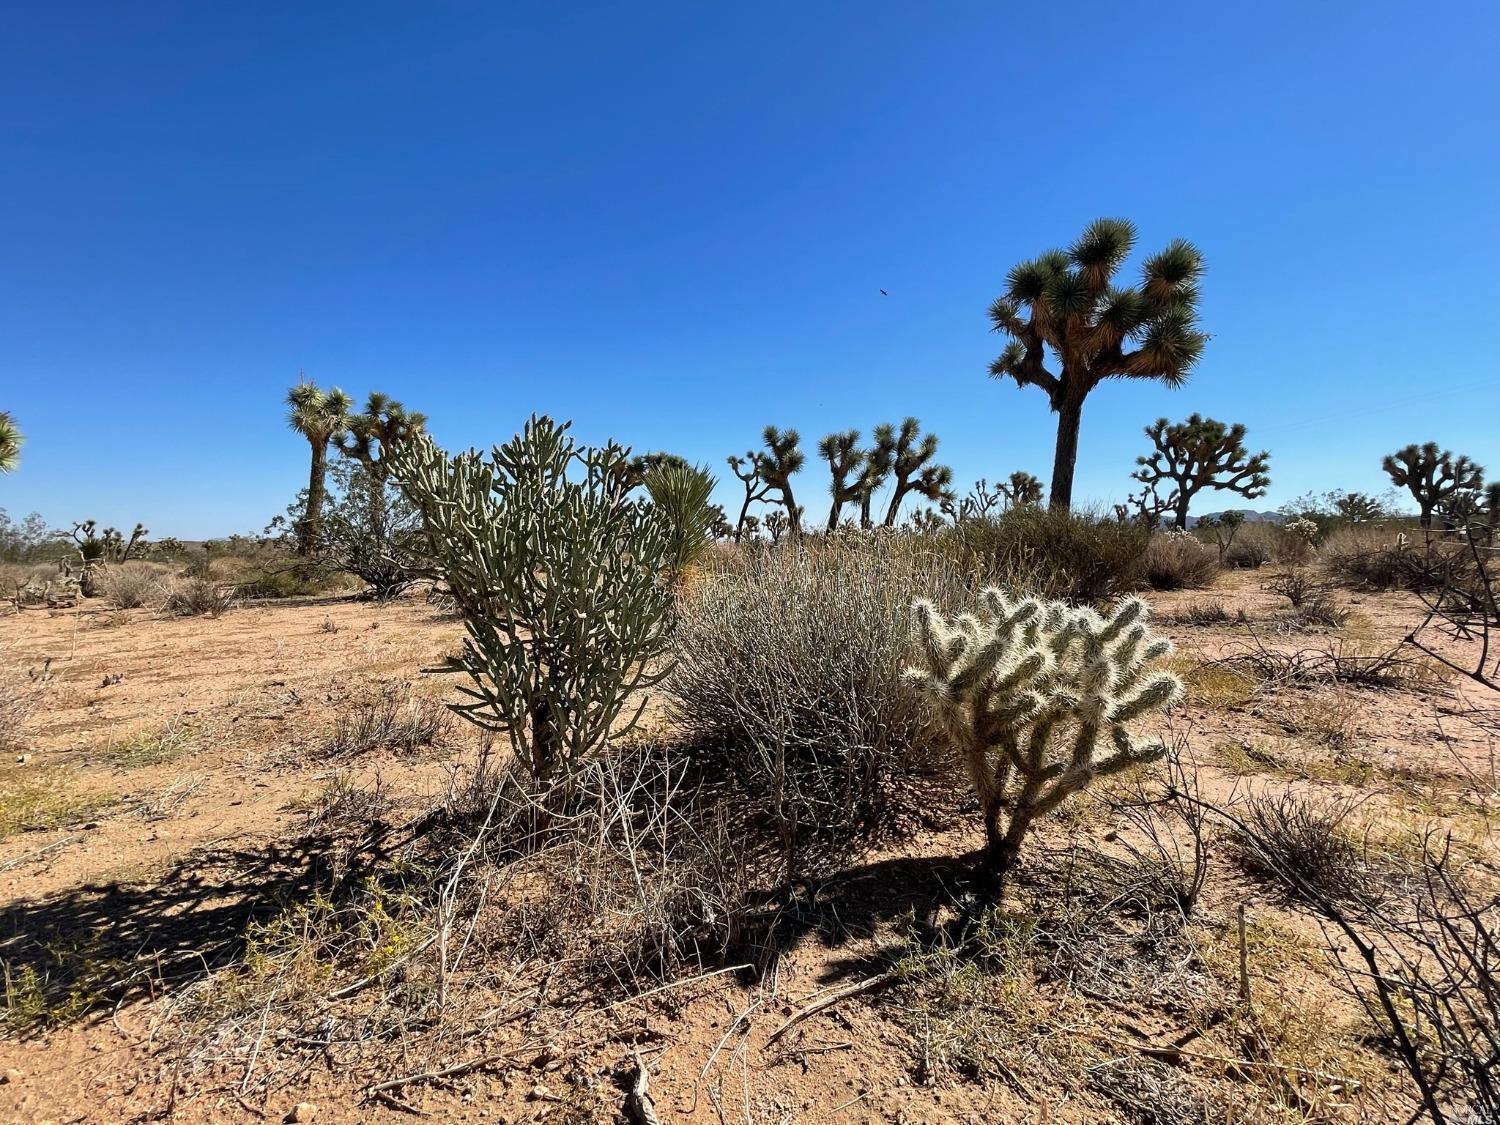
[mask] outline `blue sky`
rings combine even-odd
[[[425,411],[449,448],[502,441],[534,410],[575,419],[576,432],[713,463],[753,445],[766,422],[799,428],[809,449],[824,432],[918,415],[961,480],[1049,470],[1055,423],[1040,392],[988,379],[985,368],[1000,346],[983,315],[1012,263],[1070,239],[1099,214],[1133,218],[1145,252],[1182,235],[1208,258],[1201,318],[1214,337],[1186,389],[1107,384],[1087,404],[1075,496],[1104,501],[1123,495],[1146,422],[1195,410],[1249,425],[1252,444],[1273,451],[1271,507],[1310,488],[1382,489],[1379,456],[1408,441],[1435,439],[1500,471],[1495,335],[1500,229],[1500,87],[1492,56],[1500,15],[1495,3],[1088,4],[397,4],[13,4],[0,48],[0,397],[29,436],[20,472],[0,479],[0,507],[194,537],[260,529],[306,479],[306,444],[283,426],[281,397],[300,371],[358,394],[380,388]],[[798,497],[819,511],[826,485],[813,463]]]

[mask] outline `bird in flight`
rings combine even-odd
[[[882,296],[888,296],[887,291],[882,288],[878,290]]]

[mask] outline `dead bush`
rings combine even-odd
[[[1312,898],[1311,891],[1331,899],[1342,899],[1367,887],[1369,873],[1360,848],[1346,827],[1356,808],[1351,801],[1339,799],[1316,801],[1289,791],[1278,794],[1253,797],[1245,802],[1229,839],[1233,855],[1248,872],[1284,883],[1305,898]]]
[[[324,757],[350,758],[377,750],[388,750],[398,754],[410,754],[439,742],[451,728],[452,714],[445,705],[413,694],[410,684],[386,683],[360,699],[336,718],[333,732],[323,749]]]
[[[18,751],[24,747],[23,727],[37,705],[40,697],[41,685],[37,680],[28,678],[16,671],[0,671],[0,754]]]
[[[132,563],[106,569],[100,578],[99,585],[101,595],[117,609],[133,609],[151,604],[162,597],[162,570],[146,564]]]
[[[164,613],[180,616],[205,616],[217,618],[235,605],[235,588],[222,586],[212,578],[205,575],[195,575],[176,579],[166,586],[160,607]]]

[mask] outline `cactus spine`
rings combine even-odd
[[[979,595],[981,615],[962,614],[949,622],[924,600],[914,606],[925,666],[907,669],[906,679],[934,701],[948,737],[971,778],[985,817],[988,868],[1002,877],[1014,864],[1024,837],[1034,821],[1098,778],[1164,756],[1161,739],[1140,739],[1130,726],[1146,713],[1166,709],[1180,698],[1183,686],[1177,676],[1151,668],[1172,650],[1171,642],[1148,632],[1146,603],[1135,597],[1121,601],[1106,618],[1090,609],[1031,599],[1014,600],[995,587]],[[1010,819],[1002,830],[1000,817],[1008,807]]]

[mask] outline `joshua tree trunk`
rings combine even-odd
[[[1187,526],[1189,507],[1191,496],[1184,490],[1180,489],[1175,507],[1175,528],[1186,530]]]
[[[298,528],[298,553],[304,557],[312,555],[316,550],[320,538],[322,510],[326,496],[327,440],[321,442],[313,441],[310,475],[308,484],[306,507]]]
[[[1058,406],[1058,426],[1054,466],[1052,474],[1049,506],[1053,509],[1067,511],[1070,507],[1081,420],[1082,402],[1065,401]]]
[[[1431,528],[1432,524],[1433,508],[1433,504],[1429,501],[1419,501],[1420,518],[1419,522],[1422,529],[1426,530]]]
[[[832,502],[826,530],[831,533],[837,528],[842,507],[843,501],[836,499]]]
[[[894,490],[887,511],[884,522],[884,526],[891,527],[895,525],[896,520],[900,506],[907,491],[899,483]]]

